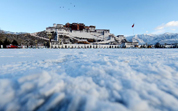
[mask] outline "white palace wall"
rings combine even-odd
[[[52,45],[52,48],[64,48],[66,49],[71,48],[75,48],[73,49],[77,48],[75,49],[82,48],[98,48],[102,49],[109,48],[120,48],[120,45],[97,45],[83,44],[65,44],[61,45]]]

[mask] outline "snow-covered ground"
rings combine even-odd
[[[18,49],[10,50],[2,49],[0,52],[0,111],[30,111],[34,110],[43,111],[49,110],[64,111],[119,111],[178,111],[178,50],[174,49],[82,49],[26,49]]]

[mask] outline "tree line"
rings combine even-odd
[[[18,42],[15,40],[14,39],[11,43],[7,38],[3,41],[0,40],[0,45],[3,45],[3,48],[6,48],[6,46],[11,44],[17,46],[18,46]]]
[[[11,44],[17,46],[19,45],[17,41],[15,40],[14,39],[11,43],[7,38],[3,41],[0,40],[0,46],[3,45],[3,48],[6,48],[6,46]],[[45,46],[49,48],[49,42],[45,42],[44,45]],[[28,45],[27,46],[28,48]]]
[[[3,45],[3,48],[6,48],[6,46],[11,44],[17,46],[18,46],[18,42],[15,40],[12,41],[12,42],[7,39],[7,37],[5,37],[5,35],[4,31],[0,30],[0,46]],[[3,42],[2,40],[5,38],[5,40]]]

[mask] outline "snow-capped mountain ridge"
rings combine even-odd
[[[17,34],[15,35],[21,34],[25,34],[27,32],[15,32],[5,31],[6,34]]]
[[[139,44],[156,44],[158,42],[162,44],[168,43],[166,44],[178,43],[178,33],[165,33],[163,34],[158,34],[160,35],[152,34],[140,34],[132,36],[130,36],[126,37],[127,41],[132,42],[139,42]]]
[[[18,35],[19,34],[24,34],[28,32],[14,32],[8,31],[0,30],[0,32],[4,32],[6,34],[14,34]]]

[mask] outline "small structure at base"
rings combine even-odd
[[[133,48],[138,47],[138,42],[124,42],[126,43],[122,43],[121,46],[121,47],[126,48]]]

